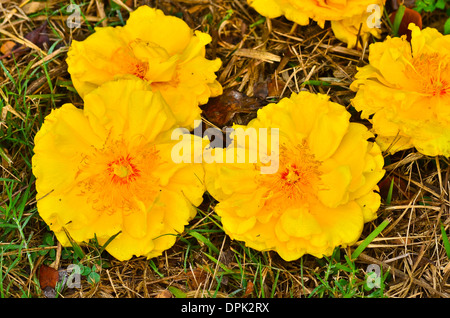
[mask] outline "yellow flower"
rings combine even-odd
[[[171,149],[177,141],[171,141],[171,134],[175,127],[175,118],[159,92],[153,93],[145,82],[138,79],[110,81],[85,96],[84,110],[79,109],[70,103],[50,112],[35,137],[34,155],[32,161],[33,172],[36,178],[37,198],[37,207],[40,215],[64,246],[69,246],[70,242],[65,233],[64,227],[76,242],[86,242],[95,236],[102,245],[111,237],[121,231],[105,249],[117,259],[124,260],[143,254],[149,258],[159,255],[174,244],[177,233],[183,232],[184,227],[196,212],[195,206],[201,204],[204,191],[203,178],[204,172],[201,164],[174,163],[171,158]],[[189,143],[198,141],[199,137],[182,139]]]
[[[357,39],[358,33],[362,38],[366,42],[371,34],[377,37],[381,35],[381,30],[373,25],[372,18],[376,16],[380,18],[382,13],[385,0],[337,0],[333,1],[319,0],[306,0],[302,1],[290,0],[246,0],[251,6],[262,15],[269,18],[275,18],[283,15],[288,19],[300,25],[308,25],[311,19],[317,22],[319,26],[324,27],[326,21],[332,21],[331,26],[336,37],[347,44],[350,49],[357,45]],[[371,8],[374,4],[379,6],[376,10]]]
[[[149,82],[153,91],[160,91],[164,98],[171,108],[180,126],[192,128],[194,120],[200,118],[201,111],[198,105],[205,104],[209,98],[222,94],[222,87],[216,79],[215,73],[221,66],[221,59],[211,60],[205,59],[205,46],[212,40],[208,34],[198,31],[193,32],[183,20],[172,16],[165,16],[162,11],[145,6],[141,6],[133,12],[124,27],[102,27],[96,28],[96,32],[83,41],[73,41],[69,51],[67,61],[68,67],[74,86],[82,97],[93,89],[105,82],[114,79],[133,76]]]
[[[356,109],[362,112],[362,117],[372,121],[374,133],[378,134],[377,141],[383,150],[392,153],[414,147],[423,154],[431,156],[439,155],[450,156],[450,36],[441,35],[435,28],[427,28],[423,30],[411,23],[408,28],[412,31],[411,43],[406,40],[406,36],[399,38],[388,37],[384,42],[377,43],[370,45],[369,65],[360,68],[351,87],[357,93],[352,103]]]
[[[214,207],[222,222],[225,232],[233,239],[243,241],[250,247],[260,250],[275,250],[283,258],[288,261],[297,259],[306,253],[319,257],[330,255],[335,247],[353,245],[361,234],[364,223],[375,219],[380,203],[377,184],[384,174],[383,159],[379,146],[367,140],[374,136],[361,124],[349,122],[350,115],[344,107],[330,101],[326,95],[317,95],[306,92],[301,92],[274,104],[270,104],[258,111],[257,118],[251,121],[245,128],[246,135],[251,136],[250,130],[257,131],[258,141],[240,148],[236,136],[233,143],[225,149],[216,148],[209,151],[212,158],[222,158],[223,163],[205,164],[205,179],[207,191],[220,202]],[[261,169],[273,164],[268,162],[267,155],[278,152],[278,170],[263,174]],[[239,158],[238,149],[247,150],[242,152],[247,158],[244,163],[226,161],[227,158]],[[250,157],[256,143],[258,147],[258,160],[251,162]],[[275,148],[276,131],[278,127],[279,150]],[[234,126],[235,130],[245,127]],[[271,128],[264,134],[264,128]]]

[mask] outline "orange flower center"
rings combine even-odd
[[[120,48],[113,54],[111,59],[115,67],[112,71],[114,73],[131,74],[136,76],[141,79],[145,79],[149,67],[148,62],[142,61],[137,58],[133,52],[132,48],[129,46]]]
[[[134,75],[141,79],[145,79],[148,69],[148,63],[146,62],[142,62],[136,59],[134,61],[132,60],[128,66],[129,68],[129,73]]]
[[[124,184],[135,181],[138,176],[139,178],[140,172],[132,162],[133,158],[128,155],[125,157],[120,157],[119,159],[115,160],[108,164],[107,170],[111,176],[111,182],[116,183]]]
[[[170,56],[164,48],[155,43],[146,42],[139,39],[135,39],[114,52],[111,57],[112,66],[110,71],[112,75],[123,74],[129,74],[134,75],[141,79],[149,81],[152,83],[165,83],[173,80],[176,76],[177,65],[179,64],[180,60],[178,55]]]
[[[78,172],[80,195],[85,198],[92,206],[95,210],[111,214],[118,210],[122,212],[127,213],[137,208],[144,203],[145,206],[149,206],[156,196],[159,191],[157,178],[153,176],[153,172],[160,163],[158,152],[153,146],[143,144],[132,147],[124,141],[117,141],[113,142],[107,142],[103,149],[95,149],[92,154],[86,155]]]
[[[261,176],[261,180],[270,190],[268,194],[266,203],[283,210],[286,205],[301,204],[308,203],[316,199],[319,186],[321,181],[320,178],[321,174],[320,170],[321,162],[315,159],[308,146],[305,140],[301,144],[288,148],[284,145],[280,146],[279,163],[278,173]]]
[[[413,81],[417,83],[419,91],[425,94],[433,96],[439,96],[450,95],[450,57],[437,53],[424,53],[412,59],[411,64],[408,65],[407,70],[407,76]]]

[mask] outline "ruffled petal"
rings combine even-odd
[[[84,110],[92,125],[106,139],[112,133],[116,137],[120,137],[130,139],[138,139],[143,136],[149,141],[154,141],[157,136],[167,131],[174,126],[176,122],[173,114],[168,107],[165,101],[158,92],[153,93],[145,82],[134,79],[129,80],[111,81],[106,83],[86,96]],[[147,111],[147,107],[152,108],[151,112]]]
[[[247,0],[248,4],[251,6],[262,15],[271,18],[275,18],[281,16],[284,12],[281,7],[280,2],[281,1],[271,0]]]
[[[122,29],[128,34],[127,38],[137,38],[150,43],[156,43],[163,48],[171,56],[175,54],[182,54],[183,52],[189,44],[193,36],[193,32],[183,20],[172,16],[167,16],[160,10],[154,9],[147,6],[140,6],[134,11],[132,13],[126,23],[126,26]]]
[[[347,44],[349,48],[358,47],[357,38],[358,33],[362,38],[365,43],[371,35],[378,37],[381,33],[381,29],[372,26],[368,21],[373,19],[379,15],[380,20],[383,10],[385,0],[380,0],[376,1],[370,0],[346,0],[326,1],[306,0],[302,1],[288,0],[247,0],[248,4],[262,15],[269,18],[275,18],[283,15],[289,20],[301,25],[307,25],[311,19],[317,22],[320,27],[324,28],[326,21],[332,21],[332,28],[337,38]],[[369,8],[375,8],[371,12]]]

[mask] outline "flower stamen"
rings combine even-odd
[[[118,209],[125,211],[131,211],[137,207],[137,202],[151,202],[158,191],[157,186],[158,182],[152,174],[152,171],[159,162],[159,158],[158,151],[152,146],[143,144],[129,149],[129,145],[123,141],[112,141],[107,143],[103,149],[96,149],[94,153],[86,157],[79,171],[79,179],[80,195],[86,198],[97,211],[106,211],[109,215]],[[84,179],[83,175],[90,176]]]
[[[289,148],[283,145],[280,146],[280,162],[278,173],[263,176],[260,181],[272,190],[267,195],[268,201],[278,206],[292,205],[294,201],[300,203],[308,202],[317,198],[317,193],[320,183],[320,177],[321,173],[319,169],[321,164],[311,152],[305,139],[303,142],[293,147]]]
[[[114,183],[126,184],[133,181],[140,176],[140,172],[132,162],[133,158],[128,155],[125,157],[120,157],[119,159],[115,160],[108,164],[108,168],[107,170],[111,176],[111,181]]]
[[[419,56],[413,58],[411,62],[406,68],[407,76],[414,82],[418,83],[420,91],[425,94],[433,96],[442,96],[450,94],[450,60],[441,54],[437,53],[424,53]]]
[[[143,80],[144,80],[148,71],[149,67],[148,62],[142,61],[137,58],[133,52],[132,48],[129,46],[127,47],[123,47],[116,50],[112,56],[111,60],[115,66],[121,68],[118,70],[114,70],[113,69],[114,73],[131,74]]]

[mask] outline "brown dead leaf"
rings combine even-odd
[[[44,49],[51,44],[50,43],[50,42],[47,30],[47,21],[44,21],[42,25],[25,35],[25,38],[29,40],[31,42],[37,45],[39,48]]]
[[[247,281],[247,286],[245,291],[243,297],[248,297],[252,295],[254,289],[254,285],[252,281]]]
[[[39,269],[38,276],[39,282],[42,290],[46,289],[48,287],[55,288],[57,283],[59,279],[59,274],[57,270],[53,268],[46,265],[41,265]]]
[[[4,56],[9,57],[11,56],[12,51],[16,44],[15,42],[9,40],[9,41],[4,42],[0,48],[0,51]]]
[[[286,84],[286,82],[279,77],[277,76],[278,77],[273,77],[269,80],[267,84],[268,88],[268,97],[279,97],[282,93]]]
[[[253,113],[268,103],[261,99],[256,97],[250,97],[234,89],[228,89],[220,96],[213,98],[211,98],[207,104],[202,106],[203,114],[210,122],[219,127],[223,127],[231,122],[234,116],[239,113]]]
[[[401,22],[399,27],[398,34],[400,36],[406,35],[408,41],[411,41],[411,30],[408,29],[409,23],[413,23],[421,29],[422,29],[422,19],[421,14],[414,10],[407,7],[405,9],[404,15]],[[394,23],[395,18],[398,11],[394,11],[396,12],[391,13],[389,17],[390,17],[391,23]]]
[[[272,75],[267,80],[256,83],[253,89],[253,95],[261,99],[265,99],[268,97],[279,97],[281,96],[283,91],[286,84],[287,83],[278,76]]]
[[[41,49],[48,49],[51,44],[48,34],[47,29],[47,21],[44,21],[42,25],[26,34],[24,37],[31,42]],[[1,59],[6,58],[4,57],[9,57],[13,54],[19,56],[23,54],[29,50],[29,47],[19,43],[15,43],[15,44],[7,54],[4,53],[0,58]]]
[[[222,263],[225,267],[230,267],[232,262],[234,259],[234,253],[230,248],[229,246],[224,246],[219,256],[218,261]],[[228,285],[229,280],[229,276],[225,275],[222,275],[222,279],[221,284],[225,286]],[[218,272],[222,272],[225,270],[219,267]]]
[[[172,294],[169,290],[165,289],[163,290],[161,290],[156,296],[156,298],[172,298]]]
[[[196,268],[195,270],[189,271],[187,273],[187,282],[191,290],[195,290],[199,288],[199,286],[205,282],[208,274],[201,268]]]
[[[253,96],[257,97],[258,98],[263,99],[267,98],[268,94],[268,81],[262,81],[256,83],[253,88]]]

